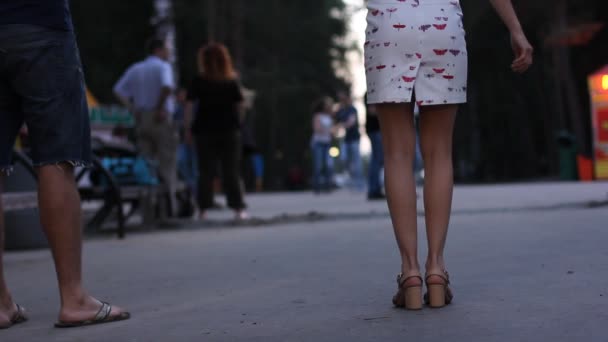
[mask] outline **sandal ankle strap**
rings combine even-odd
[[[448,272],[447,271],[443,271],[443,274],[437,273],[427,273],[425,276],[425,282],[429,283],[428,282],[428,279],[433,276],[436,276],[441,278],[446,282],[446,286],[450,284],[450,277]]]
[[[412,279],[416,278],[420,280],[422,284],[423,283],[424,283],[422,276],[418,275],[417,275],[406,277],[401,273],[397,275],[397,282],[400,288],[403,287],[405,287],[405,283],[410,279]],[[414,286],[409,286],[412,287]]]

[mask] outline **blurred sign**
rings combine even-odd
[[[575,24],[564,29],[556,31],[548,36],[545,40],[546,45],[554,47],[577,46],[585,46],[594,39],[598,32],[599,32],[604,28],[605,24],[601,22],[585,22],[587,23]]]
[[[111,127],[115,126],[130,127],[134,125],[134,116],[125,108],[120,106],[112,105],[108,106],[99,104],[99,102],[90,90],[86,87],[86,95],[89,112],[90,122],[94,129],[100,127]]]
[[[602,69],[589,77],[589,88],[591,93],[592,111],[593,142],[594,148],[595,175],[597,179],[608,180],[608,65]]]
[[[99,102],[88,88],[85,88],[86,92],[87,103],[89,107],[90,108],[99,106]]]
[[[90,108],[90,121],[93,126],[97,125],[108,126],[115,126],[119,125],[125,127],[130,127],[134,125],[134,120],[133,116],[129,111],[122,107],[118,106],[98,106]]]

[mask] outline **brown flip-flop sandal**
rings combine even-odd
[[[406,278],[403,274],[399,274],[397,278],[398,288],[398,292],[393,298],[393,303],[395,307],[400,308],[404,308],[408,310],[422,310],[422,288],[423,280],[421,276],[411,276]],[[420,285],[416,285],[408,286],[406,284],[407,281],[416,278],[420,280]]]
[[[130,313],[126,312],[113,316],[110,316],[112,306],[106,302],[102,302],[102,306],[94,318],[90,320],[79,321],[75,322],[68,322],[60,321],[54,325],[57,328],[72,328],[88,326],[92,325],[109,323],[126,320],[130,318]]]
[[[25,314],[25,310],[20,305],[16,304],[15,305],[17,308],[17,312],[13,315],[8,326],[0,326],[0,329],[7,329],[12,327],[15,325],[26,322],[28,318]]]
[[[450,287],[450,278],[448,272],[444,270],[444,274],[436,274],[434,273],[425,275],[425,280],[427,287],[427,292],[424,296],[424,300],[427,305],[432,308],[441,308],[452,303],[454,297]],[[433,276],[438,277],[442,279],[444,283],[429,283],[429,278]]]

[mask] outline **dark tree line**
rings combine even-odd
[[[463,106],[457,122],[455,161],[457,177],[463,181],[503,181],[556,176],[558,172],[558,133],[566,130],[575,136],[579,153],[590,155],[591,138],[586,76],[608,62],[608,28],[604,27],[592,40],[578,46],[556,46],[549,43],[549,38],[586,22],[608,23],[608,0],[514,0],[526,31],[536,49],[536,64],[526,75],[514,75],[509,68],[512,58],[507,31],[486,1],[462,0],[468,35],[470,63],[469,105]],[[307,170],[311,103],[322,95],[331,95],[348,86],[348,82],[336,75],[336,67],[345,64],[344,52],[349,48],[344,41],[348,12],[341,0],[258,0],[174,0],[174,20],[177,30],[178,72],[180,83],[185,86],[196,73],[195,57],[198,47],[210,41],[223,42],[230,47],[244,85],[256,91],[255,121],[258,144],[267,161],[269,180],[280,182],[290,167],[299,166]],[[154,16],[152,0],[108,1],[73,0],[71,2],[89,88],[104,102],[112,102],[111,87],[125,67],[144,56],[143,42],[156,31],[149,19]]]
[[[589,42],[580,46],[556,46],[549,43],[550,37],[563,35],[569,30],[590,22],[608,23],[605,0],[578,0],[514,1],[526,32],[536,49],[535,64],[526,75],[515,75],[508,69],[512,58],[508,32],[486,2],[462,0],[465,11],[465,22],[467,26],[470,62],[469,104],[463,107],[458,122],[456,138],[456,163],[457,175],[463,180],[501,181],[547,177],[552,177],[559,173],[559,147],[557,136],[562,132],[567,131],[575,137],[578,153],[591,156],[591,133],[587,76],[608,62],[608,31],[606,27]]]
[[[70,3],[83,64],[85,69],[87,85],[102,102],[113,102],[112,87],[125,69],[133,62],[142,59],[145,55],[145,41],[154,34],[155,30],[150,23],[154,13],[152,1],[148,0],[129,0],[128,2],[113,0],[104,1],[72,0]]]

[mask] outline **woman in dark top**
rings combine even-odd
[[[243,96],[237,82],[230,55],[226,47],[220,44],[211,44],[200,49],[198,59],[200,74],[194,78],[188,90],[188,101],[186,107],[186,122],[191,128],[187,134],[187,141],[196,143],[199,164],[198,202],[202,219],[206,218],[206,211],[213,207],[213,180],[215,168],[220,165],[224,191],[227,197],[228,206],[236,212],[236,220],[247,219],[240,176],[240,165],[242,149],[240,129],[241,124],[240,115],[240,107],[243,101]],[[193,102],[199,103],[197,113],[193,115]]]

